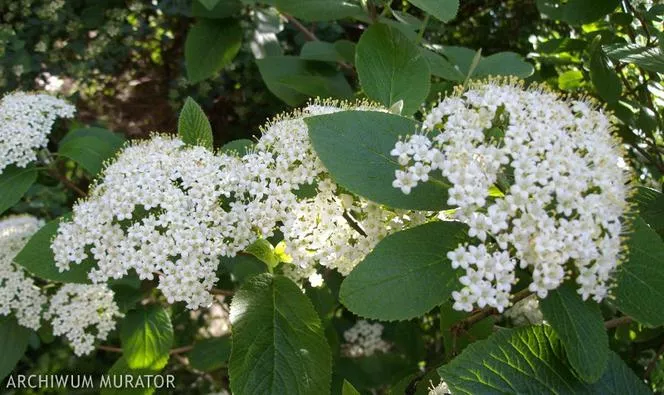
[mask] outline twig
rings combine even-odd
[[[112,346],[99,345],[98,344],[97,349],[110,352],[118,353],[122,353],[123,351],[121,348]]]
[[[460,321],[452,327],[457,330],[459,330],[468,328],[487,317],[499,313],[495,308],[485,308]],[[533,293],[526,288],[526,289],[520,291],[513,295],[512,301],[515,303],[527,297]]]
[[[656,366],[659,359],[662,354],[664,354],[664,343],[663,343],[658,350],[655,356],[652,361],[649,362],[644,373],[644,379],[648,379],[650,375]]]
[[[291,23],[301,32],[303,33],[306,38],[310,41],[320,41],[313,31],[312,31],[305,26],[299,21],[295,18],[288,14],[282,13],[283,16]],[[354,71],[353,66],[343,61],[338,61],[339,64],[344,68],[350,71]]]
[[[319,41],[318,37],[310,30],[301,23],[296,19],[290,15],[283,13],[284,17],[291,23],[301,32],[307,37],[309,41]]]
[[[189,346],[185,346],[177,348],[171,349],[169,352],[170,355],[176,355],[186,353],[192,350],[194,346],[190,345]],[[98,345],[97,348],[99,350],[116,353],[123,353],[123,352],[122,348],[114,346]]]
[[[190,352],[193,348],[192,344],[188,346],[185,346],[177,348],[171,349],[169,352],[170,355],[174,355]]]
[[[229,290],[225,290],[214,288],[213,287],[210,291],[211,294],[217,295],[232,296],[234,295],[234,291]]]
[[[85,197],[86,193],[75,184],[63,175],[53,168],[49,168],[48,172],[52,176],[60,181],[66,187],[74,192],[81,197]]]
[[[631,317],[627,316],[621,316],[623,317],[616,318],[605,322],[604,325],[606,329],[610,329],[618,327],[618,326],[631,323],[633,320]]]
[[[354,229],[356,231],[361,235],[365,237],[368,237],[368,235],[364,229],[362,227],[355,219],[347,210],[344,210],[343,217],[348,223],[350,227]]]

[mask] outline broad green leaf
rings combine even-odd
[[[292,16],[308,21],[328,21],[341,19],[362,13],[362,9],[356,4],[350,1],[342,0],[276,0],[276,5],[279,10]]]
[[[638,208],[639,214],[644,221],[664,237],[664,194],[654,189],[638,186],[635,198]]]
[[[258,239],[253,243],[246,248],[245,252],[252,255],[261,261],[266,264],[271,272],[280,262],[279,257],[275,253],[274,248],[270,242],[264,239]]]
[[[31,164],[25,168],[21,168],[11,165],[11,166],[4,168],[0,174],[0,214],[1,214],[18,202],[37,179],[37,171]]]
[[[263,80],[270,91],[281,100],[292,106],[301,105],[311,97],[328,97],[347,98],[352,94],[352,90],[342,73],[325,63],[308,61],[292,56],[270,56],[256,61]]]
[[[392,207],[422,210],[439,210],[447,207],[447,184],[432,174],[429,182],[418,185],[407,195],[392,186],[396,170],[401,167],[390,153],[399,137],[416,132],[416,123],[408,118],[388,113],[368,111],[345,111],[332,114],[305,118],[311,140],[317,153],[335,181],[351,191],[376,202],[388,205]]]
[[[614,103],[619,99],[622,92],[622,83],[614,68],[609,65],[607,57],[604,53],[600,44],[601,37],[597,36],[590,48],[590,58],[589,67],[591,80],[597,92],[601,98],[610,103]]]
[[[570,283],[566,283],[555,290],[549,292],[546,298],[540,301],[540,307],[547,322],[551,325],[558,335],[565,349],[569,363],[580,378],[587,382],[593,383],[600,378],[606,367],[608,361],[609,351],[608,337],[603,322],[603,318],[599,306],[592,301],[584,302]]]
[[[27,348],[29,339],[32,331],[19,325],[14,317],[6,317],[0,316],[0,350],[2,350],[2,358],[0,358],[0,382],[3,382],[6,377],[11,374],[14,368],[25,352]]]
[[[659,73],[664,73],[664,55],[659,47],[646,48],[637,44],[610,44],[602,47],[609,58],[626,63],[632,63],[647,70]]]
[[[192,4],[191,15],[198,18],[219,19],[229,18],[238,15],[242,9],[242,3],[238,0],[194,0]]]
[[[221,0],[194,0],[194,3],[197,4],[202,4],[208,10],[212,10],[219,4]]]
[[[433,222],[393,234],[381,240],[375,248],[363,261],[358,264],[342,283],[340,294],[340,300],[350,311],[360,316],[387,321],[392,320],[404,320],[423,315],[449,298],[453,290],[459,287],[457,271],[453,269],[446,254],[457,247],[464,239],[468,228],[459,222]]]
[[[184,105],[181,111],[178,121],[178,134],[185,143],[193,145],[199,145],[212,150],[213,146],[213,137],[211,125],[207,117],[202,109],[191,97],[187,97]]]
[[[552,328],[548,326],[529,326],[513,330],[507,329],[500,330],[485,340],[478,341],[468,346],[460,356],[438,369],[438,373],[448,385],[452,394],[510,394],[517,393],[540,394],[602,394],[646,394],[650,393],[644,384],[615,353],[610,352],[608,365],[600,379],[592,384],[585,383],[576,377],[566,362],[565,350],[560,340]]]
[[[456,17],[459,7],[459,0],[407,0],[412,4],[424,11],[432,15],[443,22],[448,22]]]
[[[300,52],[300,59],[333,62],[341,60],[341,57],[337,51],[334,43],[330,43],[321,41],[309,41],[304,44]]]
[[[428,61],[432,74],[441,78],[452,81],[463,82],[465,78],[465,75],[459,71],[458,66],[454,65],[441,55],[431,50],[422,47],[421,51],[423,55]]]
[[[232,280],[241,283],[243,283],[250,278],[258,274],[266,273],[267,269],[265,264],[252,255],[246,254],[239,254],[232,258],[226,257],[221,257],[221,267],[227,272],[231,274]]]
[[[219,151],[221,153],[226,153],[235,152],[241,156],[245,155],[248,151],[252,149],[255,144],[255,142],[251,140],[247,139],[239,139],[230,142],[222,146]]]
[[[569,0],[565,5],[563,11],[563,20],[568,23],[574,25],[578,25],[593,22],[601,18],[615,10],[619,5],[619,0],[595,0],[591,1],[585,0]]]
[[[533,74],[534,70],[533,66],[524,60],[522,56],[513,52],[500,52],[486,57],[481,56],[479,62],[470,76],[473,78],[479,78],[489,76],[508,76],[513,75],[522,78],[526,78]],[[473,60],[478,51],[463,47],[451,46],[439,47],[441,46],[432,46],[438,51],[447,58],[449,62],[453,64],[464,77],[469,74]]]
[[[123,352],[123,357],[130,369],[146,369],[159,370],[165,366],[169,358],[169,352],[173,344],[174,334],[169,314],[161,306],[154,305],[131,311],[126,315],[121,325],[120,336]]]
[[[619,4],[619,0],[570,0],[565,3],[558,0],[537,0],[536,3],[538,8],[541,13],[549,18],[563,21],[573,25],[579,25],[596,21],[615,10]]]
[[[362,35],[357,45],[356,56],[356,66],[361,86],[367,96],[389,107],[400,100],[404,100],[404,114],[412,114],[418,109],[426,98],[430,88],[430,70],[428,62],[422,55],[418,47],[398,30],[385,24],[375,24],[368,28]]]
[[[282,77],[278,82],[293,89],[298,92],[310,97],[331,98],[350,98],[352,95],[352,89],[341,73],[334,73],[333,78],[317,75],[291,75]]]
[[[202,371],[207,372],[213,371],[227,365],[231,352],[231,339],[227,335],[226,337],[212,338],[202,340],[195,343],[193,349],[187,355],[192,368]]]
[[[87,128],[76,129],[67,134],[59,144],[58,154],[68,158],[76,162],[92,175],[98,174],[102,169],[105,161],[109,160],[120,150],[124,143],[124,138],[106,129],[93,127]]]
[[[157,375],[163,368],[157,368],[151,369],[147,368],[141,369],[133,369],[129,367],[124,356],[121,356],[110,368],[107,373],[111,380],[111,388],[102,388],[100,392],[101,395],[146,395],[153,394],[155,390],[154,386],[151,387],[147,385],[148,383],[144,375]],[[128,382],[127,376],[131,376],[132,382],[135,384],[130,387],[126,386],[121,388],[112,388],[113,376],[122,376],[125,381],[123,382]],[[136,385],[139,379],[142,379],[143,387]],[[177,385],[177,383],[173,381],[172,385]],[[164,388],[166,388],[166,382],[164,382]],[[168,376],[163,377],[166,380]]]
[[[628,251],[626,260],[618,267],[616,278],[616,285],[613,291],[615,305],[624,313],[631,316],[640,323],[650,326],[657,326],[664,325],[664,267],[664,243],[661,238],[642,218],[638,217],[633,222],[633,230],[629,236],[627,247]]]
[[[339,40],[334,43],[335,48],[337,52],[344,61],[354,65],[355,60],[356,46],[354,42],[347,40]]]
[[[277,10],[273,8],[265,8],[263,9],[254,9],[251,16],[253,21],[256,26],[250,43],[250,48],[256,59],[261,59],[270,56],[279,56],[284,55],[276,34],[283,30],[283,25],[282,20]]]
[[[342,390],[342,395],[360,395],[360,392],[356,390],[354,386],[349,382],[346,380],[343,381]]]
[[[243,32],[238,21],[223,20],[219,21],[208,19],[201,19],[194,24],[188,32],[185,44],[185,63],[188,77],[191,82],[196,83],[211,77],[232,61],[240,50]]]
[[[562,90],[571,90],[578,89],[581,85],[584,79],[583,73],[578,70],[568,70],[558,76],[558,87]]]
[[[232,349],[229,366],[229,373],[232,393],[257,395],[266,394],[287,394],[292,395],[325,394],[330,392],[331,370],[331,352],[326,340],[320,320],[312,305],[295,283],[285,277],[262,274],[252,278],[234,295],[231,305],[231,321],[233,326]]]
[[[534,67],[529,63],[525,61],[521,55],[513,52],[501,52],[482,58],[479,63],[473,74],[473,77],[482,77],[492,75],[499,75],[503,76],[512,75],[522,78],[526,78],[532,75],[534,71]]]
[[[53,251],[50,249],[51,241],[55,236],[60,222],[68,220],[67,216],[49,222],[36,232],[14,259],[14,262],[23,267],[34,275],[43,279],[68,283],[89,283],[87,274],[93,264],[91,260],[86,260],[80,264],[70,264],[70,270],[60,272],[55,264]]]

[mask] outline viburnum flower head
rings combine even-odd
[[[116,328],[116,318],[123,316],[113,298],[114,294],[105,284],[92,285],[86,284],[65,284],[52,296],[49,307],[44,317],[51,320],[54,335],[64,335],[70,342],[75,354],[79,356],[88,354],[94,350],[95,340],[105,340],[110,332]]]
[[[459,279],[464,288],[453,294],[455,309],[469,311],[475,307],[493,306],[501,311],[509,306],[509,293],[516,280],[515,271],[517,265],[530,271],[533,280],[527,287],[541,299],[574,273],[581,298],[600,301],[608,294],[611,275],[621,257],[621,232],[624,226],[623,217],[628,208],[630,173],[625,167],[620,143],[613,135],[615,129],[612,117],[589,100],[564,98],[540,86],[525,88],[516,80],[491,80],[473,84],[468,88],[442,100],[426,115],[421,134],[416,134],[396,143],[392,153],[403,167],[395,173],[394,186],[407,193],[434,173],[449,181],[447,204],[457,207],[455,217],[468,225],[469,241],[447,254],[453,266],[467,272]]]
[[[19,167],[24,167],[37,159],[37,150],[46,146],[48,142],[48,137],[56,118],[72,118],[76,108],[61,99],[45,94],[38,94],[19,92],[14,92],[3,97],[0,103],[0,175],[7,166],[14,164]]]
[[[47,302],[46,297],[22,268],[13,262],[14,258],[23,248],[32,235],[43,225],[43,221],[29,215],[8,216],[0,221],[0,316],[5,316],[13,313],[20,325],[36,330],[40,327],[42,308]]]

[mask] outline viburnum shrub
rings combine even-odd
[[[594,90],[579,92],[551,86],[545,66],[536,70],[514,54],[500,53],[485,57],[461,47],[441,49],[424,40],[429,16],[446,23],[457,15],[458,1],[411,1],[426,17],[415,36],[402,29],[416,17],[390,9],[390,4],[335,2],[313,5],[305,1],[278,0],[276,8],[315,43],[299,55],[333,69],[306,68],[297,57],[273,55],[257,63],[269,90],[296,108],[275,116],[250,138],[216,146],[212,126],[201,107],[189,97],[179,113],[177,134],[154,132],[128,142],[123,135],[73,120],[76,108],[65,99],[41,93],[10,92],[0,101],[0,214],[0,265],[0,376],[4,380],[19,372],[61,373],[99,360],[103,369],[83,371],[127,377],[175,373],[177,393],[292,394],[483,394],[488,393],[643,394],[662,389],[664,298],[664,196],[654,186],[661,157],[661,97],[633,98],[647,92],[613,92],[600,81],[628,82],[627,75],[659,90],[662,35],[650,31],[661,24],[662,9],[645,2],[624,5],[623,14],[639,18],[640,31],[614,32],[634,39],[621,47],[598,33],[589,40],[589,77]],[[335,44],[322,42],[295,17],[307,20],[358,18],[363,31],[350,59]],[[561,4],[538,2],[543,14],[589,31],[600,28],[590,23],[608,15],[571,1]],[[223,35],[227,27],[202,19],[192,29],[188,53],[203,51],[197,38]],[[201,64],[186,63],[191,79],[204,79],[230,60],[202,57]],[[362,92],[352,99],[341,93],[348,84],[342,69],[356,76]],[[430,96],[432,73],[449,83],[435,99]],[[300,72],[295,80],[272,66],[275,57]],[[201,1],[194,9],[221,12],[226,5]],[[50,366],[50,354],[65,358],[67,369]],[[328,93],[303,105],[316,87]],[[65,195],[58,203],[47,192]],[[576,48],[578,41],[558,43]]]

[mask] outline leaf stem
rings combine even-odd
[[[87,194],[74,183],[65,176],[60,173],[54,168],[49,168],[48,171],[49,174],[58,180],[67,188],[71,190],[76,193],[80,197],[85,197]]]

